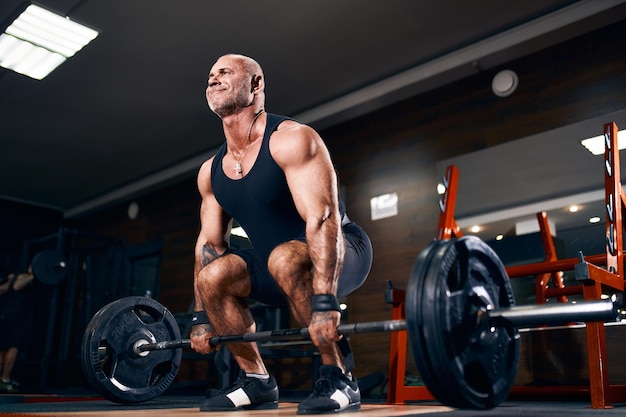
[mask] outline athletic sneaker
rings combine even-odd
[[[228,411],[257,410],[274,409],[278,408],[278,402],[279,394],[276,381],[272,376],[267,380],[251,377],[247,377],[243,371],[240,371],[239,378],[230,386],[219,391],[215,394],[203,401],[200,406],[200,411]]]
[[[320,379],[316,381],[313,392],[309,397],[299,404],[297,414],[325,414],[345,412],[351,412],[360,410],[360,402],[361,398],[359,389],[356,378],[346,376],[339,367],[324,365],[320,367]]]
[[[3,393],[17,393],[19,392],[18,387],[12,380],[10,380],[6,382],[0,379],[0,392]]]

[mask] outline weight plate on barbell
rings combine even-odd
[[[65,259],[62,253],[51,249],[39,251],[34,257],[31,264],[33,273],[37,280],[44,284],[53,286],[61,283],[65,279],[67,269]]]
[[[143,402],[154,398],[164,392],[173,381],[178,371],[182,356],[182,349],[154,350],[138,355],[133,351],[134,344],[143,342],[154,343],[180,339],[180,331],[176,320],[168,310],[156,301],[145,297],[125,297],[107,305],[98,311],[90,321],[83,337],[81,361],[86,380],[103,397],[114,402],[125,404]]]
[[[458,408],[489,409],[499,405],[506,397],[514,382],[519,362],[520,341],[517,328],[508,324],[493,325],[487,318],[486,310],[514,306],[513,292],[504,267],[495,253],[489,246],[473,235],[457,239],[433,242],[419,255],[412,269],[407,287],[406,312],[408,333],[415,361],[423,381],[434,396],[443,404]]]

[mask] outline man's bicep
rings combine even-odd
[[[206,247],[214,251],[223,251],[227,246],[227,241],[231,220],[217,202],[213,196],[205,196],[202,203],[200,216],[201,224],[201,230],[198,243],[200,247],[198,248],[204,252]]]
[[[228,248],[228,242],[230,230],[230,218],[221,207],[214,194],[211,186],[210,169],[212,160],[208,160],[201,168],[198,177],[198,189],[202,199],[200,209],[200,223],[201,227],[195,249],[196,265],[203,267],[216,258]]]
[[[291,179],[288,179],[295,204],[303,219],[308,222],[314,219],[321,221],[329,216],[338,209],[337,190],[337,184],[335,172],[332,164],[326,154],[322,152],[313,156],[310,160],[293,169]]]
[[[270,141],[270,149],[274,158],[284,172],[297,209],[304,220],[308,222],[312,219],[321,218],[329,211],[333,211],[337,201],[337,182],[336,175],[329,152],[321,138],[316,131],[308,126],[299,124],[290,124],[286,129],[278,131],[275,140]]]

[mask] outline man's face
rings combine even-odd
[[[225,56],[220,58],[212,67],[208,77],[208,86],[206,90],[206,96],[210,109],[219,116],[222,117],[235,113],[238,109],[250,105],[253,97],[251,93],[251,81],[240,60],[229,56]]]

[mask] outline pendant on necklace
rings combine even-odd
[[[234,169],[237,176],[238,175],[242,175],[242,167],[240,162],[238,161],[237,161]]]

